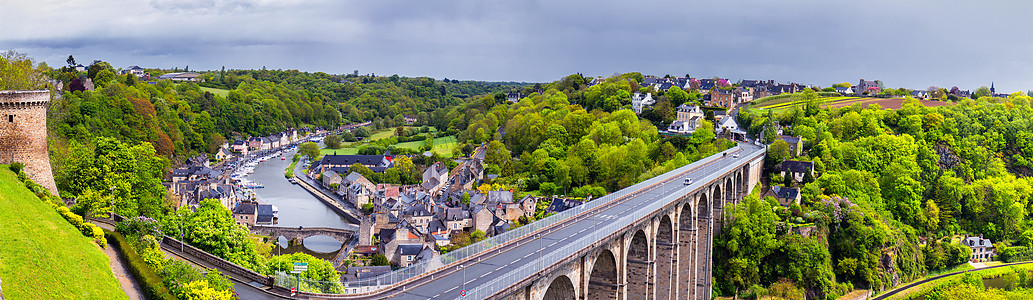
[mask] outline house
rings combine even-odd
[[[581,201],[565,198],[553,198],[546,212],[553,213],[558,213],[577,206],[583,203]]]
[[[215,156],[216,160],[220,161],[224,160],[233,156],[233,153],[231,152],[226,148],[221,148],[216,152]]]
[[[448,168],[441,162],[436,162],[423,171],[421,187],[426,193],[433,195],[437,195],[446,184],[448,179]]]
[[[424,245],[422,244],[400,244],[397,248],[397,253],[398,261],[394,262],[400,267],[407,267],[413,264],[417,261],[416,257],[418,256],[423,249]]]
[[[324,187],[328,189],[333,190],[341,184],[342,180],[341,176],[336,172],[332,170],[327,170],[322,173],[321,183]]]
[[[719,120],[715,126],[715,135],[719,137],[725,137],[729,138],[733,140],[745,140],[747,133],[741,129],[733,117],[724,117]]]
[[[405,123],[408,124],[413,124],[417,122],[418,121],[417,116],[413,115],[411,115],[403,114],[403,118]]]
[[[230,146],[230,147],[233,151],[243,154],[241,155],[246,155],[248,151],[249,147],[247,142],[243,140],[235,140]]]
[[[927,99],[929,95],[927,91],[921,90],[912,90],[910,94],[911,97],[917,99]]]
[[[380,247],[375,245],[364,245],[360,246],[356,246],[352,252],[355,254],[367,257],[371,257],[375,255],[380,253]]]
[[[81,72],[86,71],[86,66],[84,66],[81,64],[77,64],[74,68],[76,71]]]
[[[838,93],[844,96],[850,95],[854,95],[855,94],[855,90],[851,87],[836,87],[835,90]]]
[[[982,238],[982,235],[978,236],[967,236],[962,241],[965,246],[969,247],[972,251],[971,261],[975,262],[982,261],[989,261],[996,255],[995,248],[989,239]]]
[[[860,79],[859,83],[856,87],[855,93],[860,93],[869,92],[870,94],[875,93],[881,92],[883,88],[883,83],[879,80],[874,80],[870,81],[868,80]]]
[[[261,150],[262,146],[262,138],[257,137],[253,137],[253,138],[248,139],[247,144],[248,142],[248,147],[251,149]]]
[[[257,218],[257,212],[256,205],[252,203],[240,203],[232,211],[234,220],[235,220],[237,225],[241,225],[245,226],[249,228],[255,225]]]
[[[159,79],[166,79],[176,81],[183,81],[198,82],[202,81],[201,75],[197,73],[193,72],[179,72],[175,73],[169,73],[159,76]]]
[[[780,135],[776,138],[779,140],[783,140],[789,145],[790,151],[793,157],[799,156],[802,152],[802,137],[796,137],[784,135]]]
[[[348,273],[344,276],[346,280],[356,280],[372,278],[388,273],[392,271],[392,266],[352,266],[347,268]]]
[[[525,96],[520,93],[508,93],[507,96],[506,100],[513,103],[518,102]]]
[[[799,205],[801,200],[801,195],[799,189],[777,186],[772,186],[768,192],[764,194],[765,197],[770,196],[774,198],[778,201],[780,205],[788,207],[794,204]]]
[[[733,90],[721,88],[716,88],[711,93],[711,105],[727,108],[733,106]]]
[[[351,202],[356,208],[360,208],[364,205],[370,202],[375,193],[376,185],[374,184],[362,175],[356,172],[352,172],[341,181],[341,186],[347,188],[345,195],[345,200]]]
[[[278,210],[275,205],[262,204],[258,204],[257,207],[257,218],[255,224],[258,225],[273,225],[277,223],[278,215],[277,217]]]
[[[741,86],[734,89],[733,91],[735,98],[735,103],[746,103],[754,101],[753,91],[749,88],[741,87]]]
[[[472,219],[469,211],[461,208],[444,208],[438,212],[438,219],[440,219],[449,230],[453,231],[464,230],[464,229],[472,226]]]
[[[278,148],[282,146],[281,139],[282,136],[279,134],[274,134],[267,137],[270,141],[270,148]]]
[[[267,137],[263,137],[259,139],[260,141],[260,150],[270,150],[273,148],[272,143],[272,141]]]
[[[527,218],[531,218],[535,216],[537,205],[538,199],[529,194],[525,196],[525,197],[518,201],[522,210],[524,211],[524,216]]]
[[[411,225],[416,228],[421,230],[421,232],[427,232],[428,228],[434,219],[435,216],[422,205],[415,205],[407,208],[401,212],[401,217]]]
[[[641,114],[643,108],[655,104],[655,100],[652,98],[651,93],[647,93],[644,95],[638,92],[635,92],[632,98],[632,108],[636,114]]]
[[[316,170],[320,173],[330,170],[340,173],[349,173],[349,169],[352,165],[357,163],[367,167],[373,172],[382,173],[387,169],[393,166],[390,155],[324,155],[321,160],[312,164],[312,170]]]
[[[684,134],[691,133],[701,126],[704,119],[704,113],[700,107],[683,104],[677,108],[677,118],[668,128],[667,132]]]
[[[139,77],[143,77],[145,74],[145,69],[142,68],[134,65],[122,70],[119,75],[133,74],[134,76]]]
[[[793,180],[797,182],[802,182],[806,174],[810,173],[814,177],[814,171],[813,162],[803,161],[798,161],[786,160],[781,163],[781,168],[782,168],[780,173],[783,178],[786,176],[792,176]]]

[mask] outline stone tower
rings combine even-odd
[[[56,195],[57,189],[52,173],[47,146],[47,105],[50,99],[50,92],[46,90],[28,91],[19,91],[5,90],[0,92],[0,164],[9,164],[13,162],[20,162],[25,164],[25,171],[32,180],[46,188]]]

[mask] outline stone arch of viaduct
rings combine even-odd
[[[554,266],[543,270],[543,276],[536,279],[529,285],[509,293],[502,298],[535,300],[544,299],[711,299],[712,239],[719,232],[724,220],[724,207],[738,203],[759,180],[763,155],[744,165],[705,184],[623,230],[613,234],[611,239],[569,260],[560,266]]]

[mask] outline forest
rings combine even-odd
[[[749,132],[774,143],[768,148],[766,180],[773,185],[798,187],[803,198],[800,205],[781,206],[773,198],[752,196],[725,213],[729,222],[715,242],[715,256],[728,263],[715,265],[716,290],[723,294],[756,295],[785,279],[804,290],[809,298],[833,298],[855,288],[880,290],[967,262],[971,251],[957,241],[964,235],[981,235],[992,240],[1002,261],[1028,260],[1033,240],[1033,225],[1028,219],[1031,190],[1027,157],[1033,112],[1029,96],[1017,92],[1007,98],[963,99],[953,105],[931,108],[909,99],[900,110],[855,106],[835,109],[811,107],[788,110],[776,115],[768,111],[741,109],[738,116]],[[777,170],[783,159],[812,161],[815,174],[801,182],[782,178]],[[774,126],[775,121],[783,126],[784,134],[803,137],[803,153],[795,159],[783,139],[774,140]],[[800,233],[800,227],[814,228],[808,237]]]

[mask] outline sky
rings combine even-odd
[[[742,79],[760,79],[828,86],[841,82],[857,83],[860,78],[882,80],[886,86],[924,89],[933,86],[975,89],[993,82],[998,92],[1033,91],[1033,25],[1028,21],[1033,12],[1033,0],[910,0],[830,1],[824,0],[640,1],[394,0],[359,1],[343,0],[0,0],[0,49],[18,51],[54,67],[62,66],[70,54],[81,64],[103,59],[119,69],[137,65],[148,68],[188,68],[192,70],[243,69],[294,69],[311,72],[376,74],[490,81],[550,82],[576,72],[593,77],[635,71],[645,74]]]

